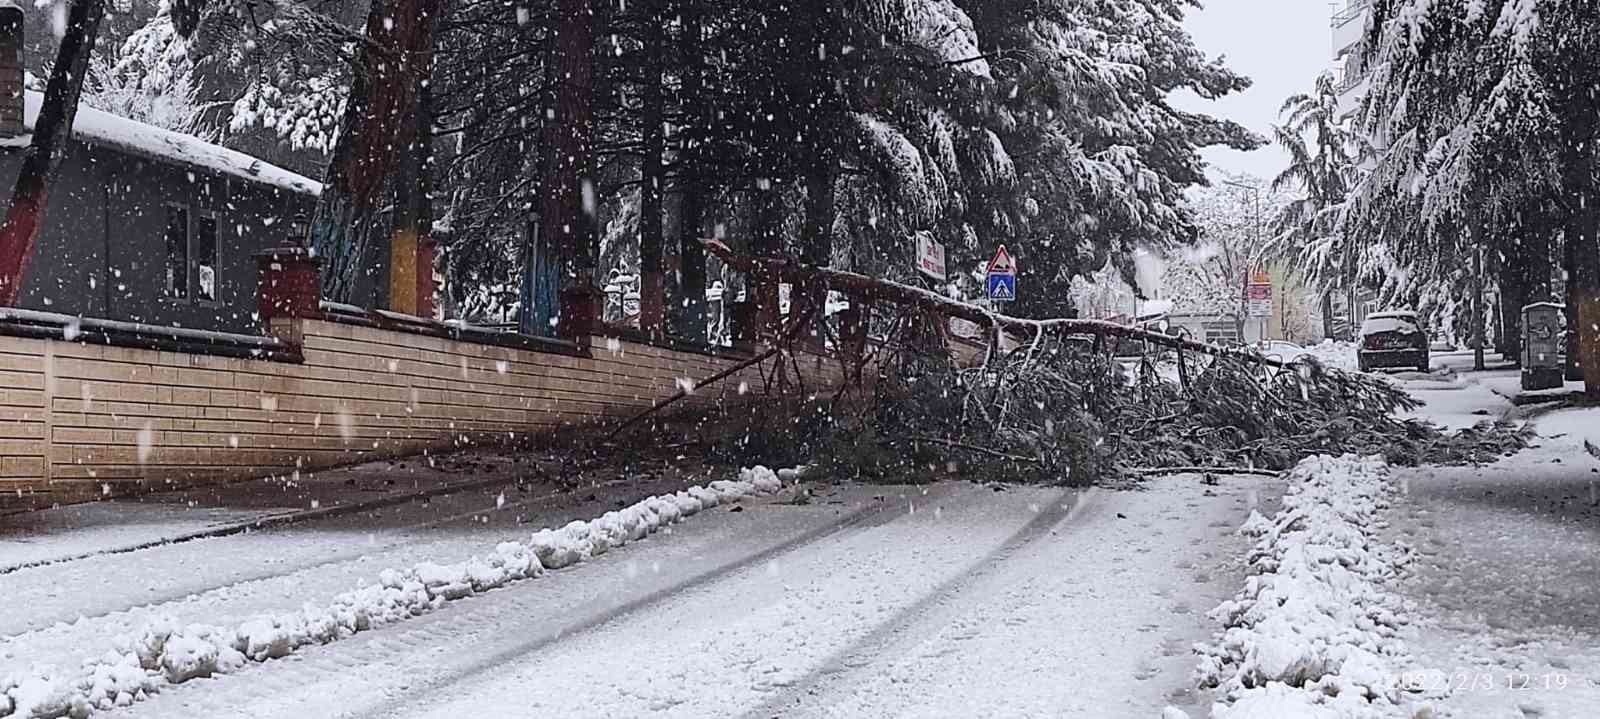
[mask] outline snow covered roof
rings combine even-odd
[[[1175,304],[1170,300],[1164,299],[1157,299],[1144,301],[1139,308],[1139,314],[1140,318],[1172,313]]]
[[[112,147],[127,152],[300,193],[318,195],[321,191],[321,183],[249,155],[210,143],[193,136],[131,120],[80,104],[73,127],[73,137],[89,144]],[[24,128],[32,131],[42,105],[42,92],[24,91]],[[14,146],[27,139],[23,138],[8,138],[4,144]]]

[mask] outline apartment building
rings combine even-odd
[[[1340,101],[1339,106],[1341,118],[1347,118],[1357,110],[1368,87],[1368,73],[1358,50],[1364,34],[1371,9],[1371,0],[1343,0],[1343,5],[1336,6],[1331,20],[1334,52],[1333,61],[1340,79]]]

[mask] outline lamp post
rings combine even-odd
[[[1261,218],[1260,209],[1261,189],[1258,185],[1224,179],[1221,183],[1234,187],[1246,190],[1252,194],[1252,245],[1258,252],[1261,247]],[[1247,254],[1245,260],[1244,277],[1241,290],[1247,300],[1253,261]],[[1261,329],[1259,341],[1265,342],[1267,338],[1267,326],[1268,318],[1264,317],[1261,320]]]

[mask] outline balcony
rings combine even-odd
[[[1364,74],[1348,76],[1338,84],[1338,116],[1342,119],[1348,117],[1359,109],[1360,105],[1370,86],[1370,78]]]
[[[1371,0],[1349,0],[1344,8],[1335,11],[1332,20],[1332,26],[1338,27],[1365,16],[1371,4]]]
[[[1352,0],[1350,4],[1335,13],[1332,20],[1333,42],[1336,56],[1341,56],[1351,51],[1361,42],[1366,26],[1366,19],[1370,10],[1370,0]]]

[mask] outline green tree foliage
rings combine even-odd
[[[1458,259],[1482,252],[1489,266],[1499,257],[1523,258],[1549,251],[1541,242],[1528,247],[1519,240],[1530,227],[1559,232],[1568,251],[1568,303],[1590,393],[1600,394],[1600,136],[1600,68],[1592,60],[1600,50],[1600,5],[1576,0],[1376,0],[1364,52],[1374,72],[1359,122],[1382,152],[1373,171],[1354,186],[1343,228],[1358,242],[1373,248],[1365,265],[1369,274],[1387,276],[1386,293],[1455,316],[1470,280]]]
[[[1248,150],[1263,142],[1236,124],[1170,107],[1167,96],[1184,87],[1211,99],[1246,88],[1249,81],[1199,51],[1180,26],[1189,0],[778,0],[761,3],[693,0],[592,4],[595,27],[596,170],[602,268],[640,270],[639,238],[649,236],[653,264],[659,221],[670,266],[680,237],[699,234],[900,279],[910,279],[914,235],[927,233],[945,244],[965,292],[978,291],[971,272],[1001,243],[1021,258],[1027,314],[1066,314],[1070,279],[1112,265],[1131,278],[1134,249],[1163,251],[1194,242],[1197,230],[1182,193],[1205,180],[1198,149],[1215,143]],[[435,204],[452,276],[466,285],[457,296],[482,310],[504,303],[482,289],[515,281],[528,221],[539,196],[539,127],[543,120],[551,0],[488,3],[451,0],[438,24],[433,91],[436,114]],[[300,0],[182,0],[171,17],[199,33],[194,44],[248,77],[232,100],[232,131],[268,128],[299,148],[331,148],[363,13]],[[647,174],[664,195],[659,210],[641,189]]]

